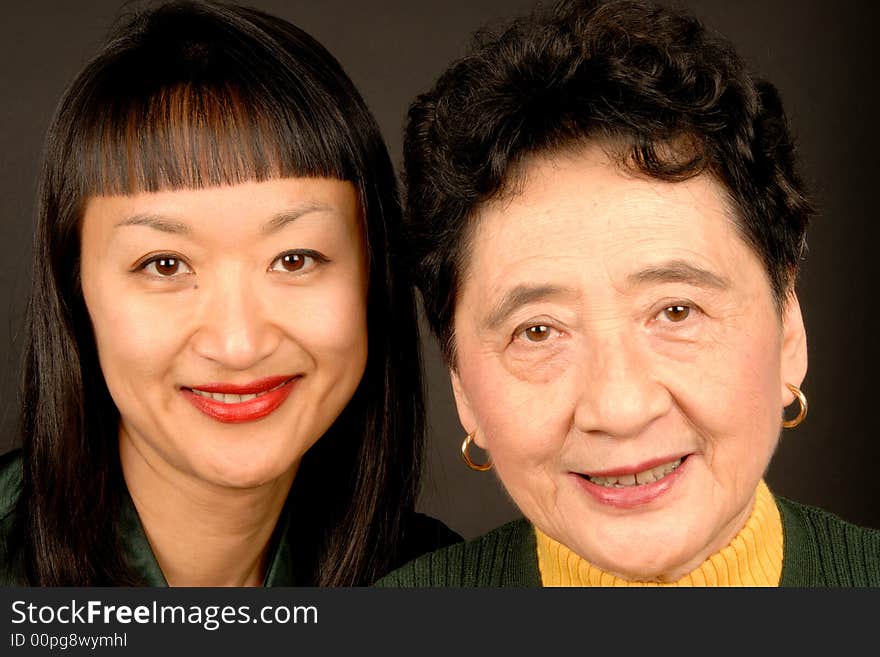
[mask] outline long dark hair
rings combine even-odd
[[[313,38],[289,23],[253,9],[209,3],[173,2],[138,15],[119,30],[71,84],[61,101],[47,138],[34,251],[33,287],[27,314],[22,413],[23,467],[17,544],[27,583],[38,585],[109,585],[138,583],[121,550],[115,521],[125,492],[118,450],[118,414],[102,376],[79,279],[79,229],[84,203],[90,196],[218,185],[289,176],[331,177],[352,182],[359,191],[369,263],[368,314],[368,363],[355,395],[336,422],[304,457],[289,498],[297,534],[296,583],[311,585],[357,585],[369,583],[396,563],[404,515],[414,505],[422,450],[424,417],[417,324],[412,290],[398,274],[400,208],[393,168],[375,120],[337,61]]]

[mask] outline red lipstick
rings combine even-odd
[[[185,398],[199,410],[213,419],[226,423],[241,423],[257,420],[271,414],[285,401],[292,391],[299,377],[295,376],[272,376],[244,384],[218,383],[201,384],[197,386],[181,388],[181,392]],[[215,399],[214,395],[235,395],[240,396],[257,395],[249,399],[240,401]]]

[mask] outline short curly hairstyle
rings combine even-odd
[[[414,278],[423,296],[427,318],[448,364],[455,366],[453,313],[475,215],[481,206],[512,187],[526,158],[598,141],[612,148],[620,164],[642,175],[673,182],[708,173],[726,190],[742,236],[763,261],[779,309],[792,288],[805,246],[806,225],[814,210],[798,174],[793,141],[778,92],[772,84],[750,74],[730,43],[706,30],[695,17],[666,7],[633,0],[590,1],[565,1],[554,8],[516,20],[499,35],[479,33],[472,52],[451,65],[430,91],[419,96],[410,107],[404,143],[404,173],[407,195],[407,224]]]

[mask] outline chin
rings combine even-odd
[[[693,549],[694,542],[692,532],[670,536],[668,532],[650,534],[647,532],[618,537],[608,536],[599,537],[598,544],[590,540],[593,549],[587,549],[581,555],[597,567],[607,572],[631,581],[650,582],[674,582],[699,566],[703,559]]]
[[[290,471],[294,464],[294,459],[288,458],[261,456],[252,453],[244,457],[237,457],[233,455],[220,459],[215,458],[196,469],[200,477],[214,485],[226,488],[243,489],[251,489],[266,485],[278,479]]]
[[[676,565],[678,560],[668,558],[668,555],[659,555],[647,554],[643,551],[632,559],[621,559],[618,555],[605,566],[595,564],[602,569],[626,580],[640,582],[656,582],[665,583],[674,582],[690,572],[691,568],[682,568]]]

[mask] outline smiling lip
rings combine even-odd
[[[604,505],[624,509],[632,508],[644,505],[654,501],[669,491],[688,470],[689,455],[684,455],[680,464],[677,468],[660,479],[650,483],[629,486],[615,487],[608,487],[594,483],[581,473],[572,472],[571,474],[578,485],[595,500]],[[591,477],[607,477],[633,475],[663,464],[677,460],[677,458],[663,458],[646,462],[633,467],[628,466],[623,468],[601,472],[590,473]]]
[[[299,376],[275,376],[261,379],[245,384],[213,383],[181,388],[181,392],[185,398],[199,410],[213,419],[226,423],[239,423],[257,420],[266,416],[273,412],[285,401],[292,391]],[[219,400],[207,395],[257,395],[251,399],[240,401],[231,401]]]
[[[587,474],[591,477],[615,477],[631,475],[648,470],[667,463],[670,463],[687,456],[687,454],[681,454],[672,456],[656,458],[633,466],[625,466],[620,468],[601,471],[591,471]]]

